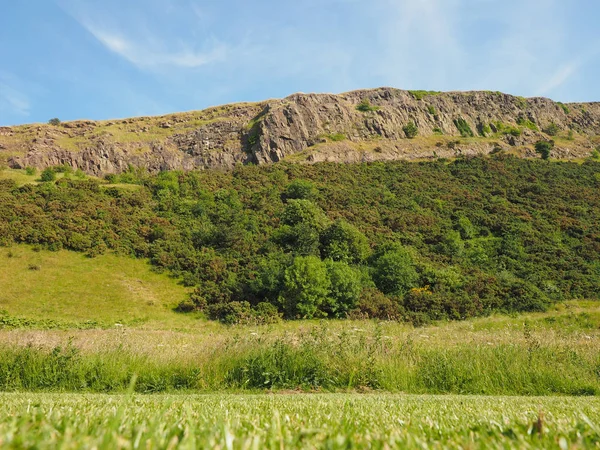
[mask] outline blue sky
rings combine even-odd
[[[199,109],[218,104],[288,96],[295,92],[342,92],[360,88],[390,86],[407,89],[449,90],[498,90],[522,96],[545,96],[564,101],[600,101],[600,0],[147,0],[0,0],[0,125],[45,121],[55,116],[62,120],[115,118]]]

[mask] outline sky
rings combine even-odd
[[[343,92],[356,89],[389,86],[403,89],[448,90],[494,90],[528,97],[543,96],[563,101],[600,101],[600,0],[155,0],[0,0],[0,126],[43,121],[56,117],[62,120],[89,119],[98,120],[196,110],[221,104],[284,97],[296,92]]]

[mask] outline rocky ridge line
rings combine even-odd
[[[227,105],[196,112],[108,121],[77,121],[51,125],[39,124],[0,128],[0,161],[14,168],[68,165],[94,175],[124,172],[131,166],[144,168],[150,171],[232,168],[239,164],[266,164],[284,160],[299,162],[335,161],[350,162],[405,159],[412,160],[482,154],[503,150],[527,157],[534,157],[533,143],[543,138],[557,141],[551,157],[570,159],[587,157],[600,143],[600,103],[561,104],[545,98],[522,98],[494,92],[459,92],[437,93],[380,88],[339,94],[295,94],[283,99],[258,103]],[[405,126],[412,122],[418,128],[418,136],[408,140]],[[556,129],[551,133],[544,132],[551,127]]]

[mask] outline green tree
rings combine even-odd
[[[357,228],[345,221],[340,219],[335,222],[326,229],[321,238],[322,249],[321,252],[324,259],[329,258],[335,261],[342,261],[350,263],[358,263],[367,258],[370,252],[370,247],[367,239]]]
[[[347,313],[355,308],[361,295],[362,289],[361,275],[358,270],[351,267],[345,263],[341,262],[329,261],[327,264],[328,275],[331,283],[330,292],[326,304],[326,311],[332,316],[339,318],[345,317]]]
[[[50,125],[57,126],[61,124],[61,121],[57,118],[53,118],[48,121],[49,126]]]
[[[391,295],[404,296],[409,289],[415,286],[418,279],[418,275],[415,268],[412,257],[406,249],[402,248],[396,248],[385,253],[375,260],[373,279],[379,290],[386,294]]]
[[[289,318],[304,318],[309,319],[320,315],[322,305],[327,302],[331,285],[326,264],[317,257],[309,256],[305,257],[296,257],[291,265],[286,269],[284,277],[284,289],[280,300]]]

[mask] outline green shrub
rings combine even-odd
[[[377,289],[371,287],[363,289],[361,293],[356,308],[349,313],[349,317],[355,319],[369,319],[392,320],[400,320],[404,317],[404,312],[398,301],[387,296]]]
[[[34,167],[27,167],[25,170],[26,174],[30,176],[35,175],[37,173],[37,169]]]
[[[456,119],[455,118],[454,123],[462,137],[474,137],[474,134],[472,130],[464,118],[460,117]]]
[[[541,140],[536,142],[535,147],[535,151],[539,154],[540,154],[542,159],[546,160],[549,159],[551,151],[554,147],[555,144],[554,141],[545,141]]]
[[[536,124],[532,122],[532,121],[521,116],[521,117],[518,118],[517,123],[519,125],[534,131],[539,131],[539,129]]]
[[[492,131],[490,125],[485,123],[480,122],[477,126],[477,130],[479,135],[483,137],[490,135]]]
[[[286,187],[285,192],[283,196],[284,200],[291,199],[295,199],[314,200],[317,195],[317,190],[312,182],[305,180],[298,179],[293,181]]]
[[[563,111],[566,115],[568,115],[570,114],[570,110],[566,105],[561,102],[557,102],[557,104]]]
[[[410,139],[412,139],[417,136],[418,132],[418,129],[414,122],[411,121],[406,125],[403,128],[403,133],[404,131],[406,137]]]
[[[43,170],[41,174],[40,179],[42,182],[51,182],[56,180],[56,175],[55,171],[51,168],[47,168]]]
[[[217,320],[225,324],[233,325],[234,324],[245,324],[252,323],[253,316],[249,302],[239,302],[235,301],[233,302],[213,304],[208,306],[207,313],[208,318],[212,320]]]
[[[409,91],[408,91],[417,101],[421,101],[424,97],[429,96],[439,95],[441,93],[437,91],[417,90],[411,90]]]
[[[356,107],[357,110],[363,112],[371,112],[379,110],[379,107],[375,106],[370,103],[369,99],[365,98],[359,103]]]
[[[330,140],[330,141],[337,142],[343,141],[347,139],[347,137],[345,134],[341,133],[333,133],[335,134],[330,134],[326,135],[326,138]]]
[[[443,130],[441,128],[437,127],[433,128],[433,133],[436,135],[443,135]]]
[[[344,318],[351,310],[355,309],[362,291],[361,277],[359,272],[345,263],[341,262],[330,261],[327,264],[328,275],[330,280],[330,291],[326,302],[323,309],[330,317]]]
[[[556,136],[559,132],[560,130],[556,123],[552,122],[543,130],[543,132],[550,136]]]
[[[53,126],[57,126],[61,124],[61,121],[57,118],[53,118],[48,121],[48,124]]]
[[[340,261],[350,263],[359,263],[365,260],[369,256],[370,248],[367,238],[354,226],[343,220],[337,220],[324,231],[321,237],[321,254],[324,259],[330,258],[334,261]]]
[[[436,116],[437,114],[435,107],[431,105],[428,105],[427,108],[429,114],[433,116]]]
[[[505,127],[502,131],[502,133],[506,135],[510,135],[514,137],[519,137],[522,135],[522,131],[521,129],[516,127],[508,126],[509,127]]]

